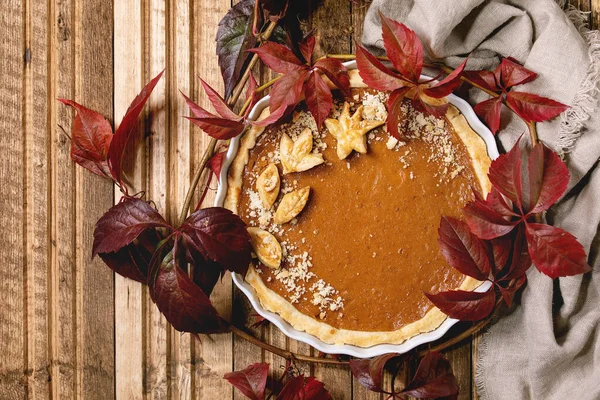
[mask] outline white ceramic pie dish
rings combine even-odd
[[[380,344],[365,348],[352,345],[334,345],[326,343],[314,336],[296,329],[278,315],[263,308],[254,290],[244,279],[240,274],[232,273],[233,280],[236,285],[248,298],[257,313],[265,318],[275,325],[286,335],[292,339],[306,343],[320,351],[332,354],[344,354],[361,358],[367,358],[389,353],[405,353],[420,345],[434,341],[442,337],[459,320],[448,318],[435,330],[417,335],[400,344]],[[480,121],[471,107],[466,101],[454,95],[449,95],[448,99],[463,115],[471,127],[484,141],[491,159],[497,158],[499,154],[494,137],[487,127]],[[239,145],[239,136],[231,141],[221,172],[220,182],[215,201],[215,206],[223,206],[227,191],[227,175],[229,167],[237,153]],[[257,118],[265,108],[269,106],[270,97],[266,96],[257,103],[249,114],[249,118],[253,119]],[[486,291],[490,286],[491,282],[486,282],[474,291]],[[356,69],[356,63],[352,61],[343,64],[349,69]]]

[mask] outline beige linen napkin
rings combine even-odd
[[[521,304],[509,315],[502,318],[491,327],[481,343],[476,375],[477,388],[482,399],[600,399],[600,239],[598,233],[600,221],[600,169],[596,166],[600,155],[600,118],[598,107],[600,76],[600,32],[585,29],[586,16],[571,7],[565,11],[552,0],[493,1],[474,0],[374,0],[366,15],[363,41],[370,49],[381,53],[382,43],[379,9],[387,16],[403,22],[416,31],[422,41],[428,57],[455,66],[470,52],[469,70],[496,66],[500,56],[512,56],[539,75],[538,79],[521,87],[526,91],[550,97],[572,106],[562,117],[538,125],[540,138],[565,158],[571,173],[569,192],[548,214],[549,221],[575,234],[588,252],[590,265],[594,266],[594,271],[584,276],[561,278],[554,282],[533,268],[528,273],[529,282],[523,294]],[[499,139],[506,148],[510,148],[527,127],[505,110]],[[472,89],[469,101],[473,104],[486,98],[485,94]]]

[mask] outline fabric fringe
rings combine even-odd
[[[562,153],[561,156],[570,152],[573,148],[577,139],[582,135],[585,121],[589,120],[591,114],[596,108],[600,91],[600,31],[596,30],[590,30],[588,27],[589,12],[583,12],[579,10],[572,5],[567,6],[565,0],[559,0],[558,4],[565,9],[566,14],[587,43],[589,47],[588,54],[590,62],[585,80],[581,85],[575,97],[571,106],[566,112],[561,115],[561,123],[558,140],[558,146]]]
[[[488,344],[488,338],[489,332],[487,328],[482,336],[477,348],[478,352],[478,356],[476,362],[474,376],[474,380],[478,395],[480,400],[488,400],[489,396],[485,383],[485,378],[483,364],[483,360],[487,358]]]

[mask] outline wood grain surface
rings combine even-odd
[[[272,377],[279,378],[286,361],[229,334],[195,337],[172,330],[151,302],[146,286],[114,275],[100,260],[90,258],[95,221],[119,198],[110,183],[73,165],[69,156],[69,135],[75,111],[56,103],[56,98],[67,97],[98,111],[117,124],[144,83],[165,69],[166,73],[153,94],[139,125],[139,133],[127,152],[126,178],[136,192],[143,191],[172,222],[177,218],[191,178],[208,138],[181,117],[189,115],[179,89],[204,106],[209,106],[196,77],[201,76],[217,89],[222,89],[214,42],[218,22],[236,0],[5,0],[0,3],[0,128],[0,225],[5,231],[0,250],[4,264],[0,273],[0,399],[243,399],[222,377],[224,373],[261,361],[270,362]],[[316,28],[319,52],[353,52],[353,38],[360,38],[368,0],[323,0],[304,24],[306,29]],[[348,369],[299,364],[300,369],[323,380],[335,399],[384,399],[357,384]],[[446,352],[461,386],[460,400],[478,399],[473,383],[478,337]],[[249,302],[226,277],[211,296],[218,310],[226,317],[247,325],[255,322]],[[286,338],[276,327],[251,328],[253,334],[297,353],[317,355],[309,346]],[[590,13],[589,24],[596,28],[600,22],[600,0],[571,0],[572,5]],[[259,68],[255,72],[264,83],[272,74]],[[399,386],[416,365],[405,365]],[[204,204],[212,204],[215,192],[214,183]]]

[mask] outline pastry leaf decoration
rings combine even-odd
[[[338,119],[326,119],[325,124],[331,135],[335,137],[337,141],[337,155],[340,160],[345,159],[353,150],[363,154],[367,152],[367,139],[366,134],[370,131],[384,124],[384,121],[368,120],[362,120],[363,105],[359,106],[352,116],[350,114],[350,108],[349,103],[345,102],[341,113]]]

